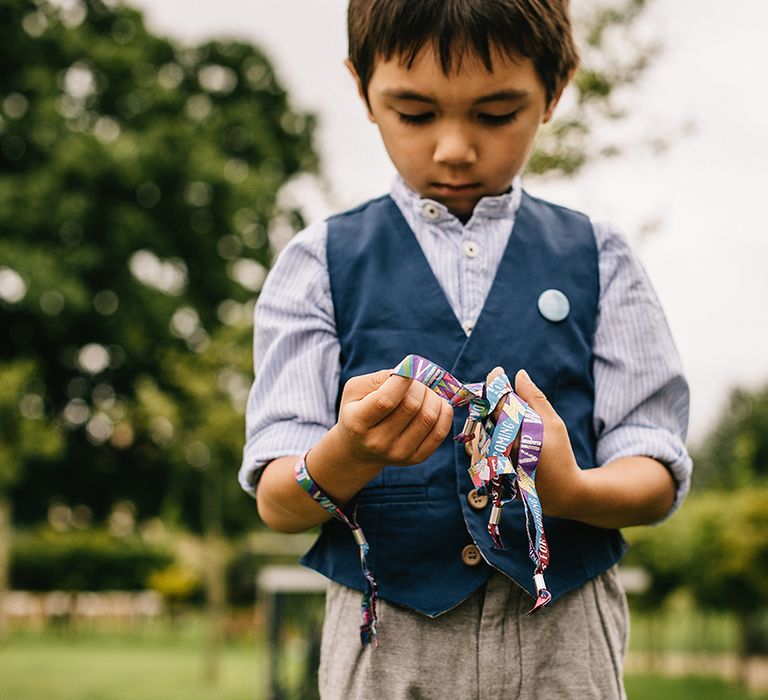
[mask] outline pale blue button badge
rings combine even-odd
[[[538,308],[543,317],[548,320],[554,322],[559,322],[565,319],[568,315],[570,311],[570,304],[566,295],[558,289],[549,289],[542,292],[538,299]]]

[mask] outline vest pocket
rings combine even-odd
[[[376,505],[398,505],[402,503],[413,502],[422,502],[427,500],[428,496],[428,490],[426,486],[417,484],[411,485],[404,484],[400,485],[393,485],[369,486],[363,489],[360,495],[358,502],[360,506]]]

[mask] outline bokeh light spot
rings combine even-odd
[[[229,265],[228,271],[230,278],[234,280],[247,289],[255,292],[260,290],[266,277],[267,271],[265,267],[256,261],[249,259],[239,259]]]
[[[63,411],[62,415],[65,422],[68,426],[74,428],[83,425],[88,419],[90,415],[90,410],[85,401],[80,398],[75,398],[68,402]]]
[[[113,423],[110,417],[105,412],[98,412],[89,420],[86,426],[86,435],[93,444],[102,444],[111,438],[113,429]]]
[[[185,199],[189,205],[197,207],[204,207],[211,203],[212,195],[212,188],[208,183],[201,181],[195,181],[187,184],[184,190],[184,195]]]
[[[202,469],[209,464],[211,456],[209,448],[205,444],[200,441],[193,441],[186,446],[185,451],[185,456],[189,464],[194,467]]]
[[[172,259],[165,261],[160,260],[154,253],[146,250],[139,250],[132,255],[129,261],[129,267],[134,277],[146,285],[172,295],[178,295],[184,290],[187,280],[187,268],[183,261],[176,259]]]
[[[62,312],[65,305],[65,297],[57,290],[48,290],[41,295],[40,300],[40,305],[43,312],[50,316],[55,316]]]
[[[28,107],[28,101],[25,96],[17,92],[13,92],[6,96],[2,104],[3,110],[6,115],[13,119],[20,119],[26,114]]]
[[[94,296],[93,303],[95,309],[100,315],[108,316],[116,312],[119,306],[119,297],[111,290],[101,290]]]
[[[27,290],[27,285],[22,277],[13,269],[6,267],[0,267],[0,300],[12,303],[16,303],[22,300],[26,294]]]
[[[44,401],[41,395],[30,393],[23,396],[19,403],[19,411],[26,419],[35,420],[42,418],[44,414]]]
[[[228,234],[220,238],[217,244],[217,250],[220,256],[225,259],[230,260],[236,259],[242,250],[242,241],[235,235]]]
[[[237,75],[232,69],[218,64],[211,64],[201,68],[198,73],[198,80],[202,88],[210,92],[222,94],[228,94],[232,92],[237,84]]]
[[[25,16],[22,21],[22,26],[25,32],[30,36],[37,39],[43,35],[48,26],[48,21],[44,14],[38,11],[39,12],[33,12]]]
[[[212,103],[210,99],[207,95],[193,95],[186,101],[186,112],[189,117],[197,121],[202,121],[212,112]]]
[[[172,90],[178,87],[181,83],[184,77],[184,69],[177,63],[167,63],[159,68],[157,75],[158,84],[165,89]]]
[[[103,345],[96,343],[89,343],[81,348],[78,353],[77,360],[79,367],[84,371],[93,375],[97,374],[105,370],[109,366],[110,360],[110,355],[108,349]]]
[[[117,121],[111,117],[105,116],[101,116],[95,123],[93,129],[94,134],[99,141],[106,144],[115,142],[119,137],[121,132],[120,126]]]
[[[248,176],[250,169],[247,163],[241,159],[233,158],[226,162],[223,172],[226,179],[233,184],[241,184]]]

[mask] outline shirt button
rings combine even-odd
[[[470,506],[472,508],[479,511],[485,508],[488,502],[488,496],[484,494],[478,494],[477,489],[472,489],[467,495],[467,499]]]
[[[480,248],[478,244],[474,241],[466,241],[463,245],[465,255],[469,258],[475,258],[479,253]]]
[[[464,564],[468,566],[476,566],[481,563],[482,559],[480,551],[476,545],[472,544],[464,546],[461,552],[461,557]]]
[[[437,206],[431,203],[426,203],[422,208],[422,213],[424,217],[430,220],[436,220],[440,215],[440,211]]]
[[[472,331],[474,327],[474,322],[468,320],[462,323],[462,327],[466,335],[469,335]]]

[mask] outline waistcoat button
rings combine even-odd
[[[464,546],[461,552],[461,557],[464,564],[468,566],[476,566],[481,563],[482,559],[480,551],[476,545],[472,544]]]
[[[472,508],[475,510],[481,510],[485,508],[488,502],[488,496],[483,494],[478,494],[476,489],[471,489],[467,495],[467,499],[470,506]]]

